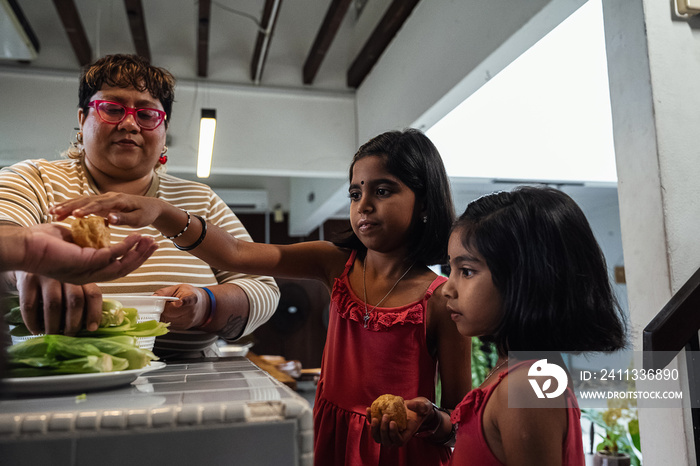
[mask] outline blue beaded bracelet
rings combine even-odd
[[[210,289],[206,287],[201,288],[208,294],[210,301],[210,307],[209,314],[207,318],[204,323],[199,326],[201,328],[206,326],[210,324],[214,317],[216,309],[216,299],[213,293]]]

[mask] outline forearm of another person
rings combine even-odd
[[[77,284],[83,284],[95,281],[114,279],[125,275],[137,268],[158,248],[152,239],[133,235],[121,242],[104,249],[83,248],[72,243],[72,237],[69,230],[58,225],[45,224],[29,228],[14,226],[0,226],[0,271],[19,270],[41,274],[59,280]]]
[[[223,339],[228,341],[232,341],[241,337],[250,317],[250,305],[248,297],[243,289],[234,284],[228,283],[206,288],[211,292],[211,296],[208,296],[209,305],[207,306],[208,312],[199,324],[197,328],[211,333],[215,333]]]
[[[225,277],[231,273],[225,272],[218,273],[224,277],[220,285],[208,287],[216,301],[216,308],[210,316],[212,323],[203,327],[204,331],[210,326],[225,340],[231,341],[250,334],[271,318],[277,307],[280,296],[280,290],[274,279],[270,276],[248,275],[237,274]],[[219,310],[223,305],[223,312]]]

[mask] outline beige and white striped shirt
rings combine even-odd
[[[149,294],[161,288],[184,283],[199,287],[210,286],[222,283],[234,283],[244,290],[250,302],[250,315],[242,336],[250,334],[273,315],[279,299],[279,290],[273,278],[212,269],[209,265],[191,254],[177,249],[152,226],[138,228],[110,226],[112,241],[119,242],[132,233],[153,237],[159,246],[155,253],[139,268],[125,277],[112,281],[98,284],[104,294]],[[48,210],[53,205],[79,196],[100,194],[80,160],[67,160],[48,161],[41,159],[24,161],[0,170],[0,222],[7,221],[24,226],[53,222]],[[146,195],[159,198],[193,214],[197,214],[242,240],[251,241],[250,236],[240,221],[222,200],[206,185],[166,175],[154,175],[154,180]],[[156,350],[198,351],[216,341],[217,336],[199,331],[172,332],[157,339]],[[70,218],[60,223],[70,227]]]

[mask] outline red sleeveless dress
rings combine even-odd
[[[314,406],[314,462],[315,466],[404,465],[427,466],[448,464],[450,448],[436,445],[420,438],[413,438],[404,448],[381,446],[373,440],[365,409],[380,395],[390,393],[409,399],[422,396],[434,401],[437,372],[437,363],[427,351],[425,319],[427,302],[437,287],[447,280],[443,277],[436,277],[421,300],[398,308],[377,308],[371,315],[366,328],[364,320],[365,304],[351,290],[347,275],[355,260],[356,252],[352,252],[341,276],[335,279],[331,295],[329,323],[320,379],[318,384]]]
[[[533,363],[535,361],[525,361],[514,365],[507,370],[500,373],[496,382],[488,387],[472,389],[457,406],[451,416],[452,424],[458,424],[454,451],[450,462],[450,466],[505,466],[492,453],[485,439],[483,428],[483,417],[486,404],[496,388],[507,374],[520,366]],[[568,427],[566,437],[562,446],[562,465],[567,466],[585,466],[582,433],[580,422],[580,412],[575,395],[569,386],[565,392]]]

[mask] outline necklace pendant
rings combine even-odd
[[[368,320],[369,322],[370,317],[369,313],[365,313],[364,318],[364,328],[368,328]]]

